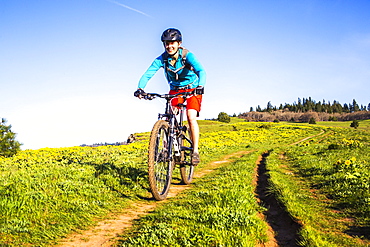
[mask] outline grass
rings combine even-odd
[[[336,127],[349,128],[354,129],[349,125],[353,122],[351,121],[319,121],[315,124],[319,126],[332,127]],[[370,131],[370,120],[359,120],[359,125],[358,129],[361,130],[363,130]]]
[[[254,176],[253,171],[255,167],[255,162],[258,154],[254,153],[245,156],[229,165],[222,167],[212,174],[198,180],[192,185],[192,189],[186,192],[158,208],[152,213],[140,219],[135,225],[133,231],[129,234],[122,237],[119,246],[255,246],[261,243],[267,242],[267,225],[259,216],[260,212],[264,210],[257,203],[254,194],[255,189],[252,182]]]
[[[369,211],[370,194],[369,189],[370,185],[369,172],[370,168],[369,141],[368,131],[357,130],[336,127],[338,128],[329,128],[330,134],[323,137],[318,137],[295,146],[276,149],[267,160],[267,167],[270,171],[272,190],[286,207],[291,215],[304,225],[301,232],[303,246],[370,246],[368,229],[370,224]]]
[[[34,151],[24,151],[11,158],[0,160],[0,246],[19,246],[27,244],[42,246],[52,242],[57,238],[62,236],[74,229],[83,229],[92,224],[94,219],[105,216],[107,212],[117,210],[127,204],[128,199],[134,195],[147,192],[139,184],[145,185],[146,180],[137,175],[144,174],[144,169],[140,172],[140,162],[130,164],[128,157],[133,160],[137,159],[141,152],[136,152],[136,156],[128,155],[125,150],[113,147],[106,147],[102,148],[94,148],[45,149]],[[129,163],[131,168],[126,170],[125,163]]]
[[[150,237],[156,245],[155,236],[161,236],[168,241],[172,238],[177,239],[185,246],[196,243],[209,244],[220,246],[230,243],[241,246],[252,246],[266,241],[266,224],[255,215],[264,210],[256,204],[251,179],[254,171],[256,154],[271,148],[286,156],[286,160],[280,160],[271,155],[270,165],[274,186],[270,190],[281,193],[280,200],[287,205],[292,214],[305,224],[302,234],[307,245],[314,242],[318,247],[322,243],[340,243],[346,246],[353,243],[351,237],[343,233],[351,227],[361,227],[365,229],[369,226],[365,208],[346,200],[352,198],[362,199],[367,200],[358,178],[365,178],[363,185],[368,186],[366,178],[370,159],[368,154],[369,136],[366,130],[317,125],[284,123],[252,123],[231,117],[231,123],[222,123],[214,121],[199,121],[201,130],[200,146],[202,161],[200,168],[228,154],[241,150],[259,150],[220,169],[212,175],[196,182],[194,188],[173,201],[169,200],[169,208],[167,212],[167,204],[150,216],[144,218],[142,222],[150,222],[145,226],[136,226],[136,231],[122,241],[122,246]],[[43,246],[52,244],[71,231],[88,227],[98,218],[102,218],[110,212],[126,209],[129,200],[138,200],[149,197],[146,160],[148,132],[140,134],[141,142],[119,147],[81,148],[26,150],[11,158],[0,158],[0,246],[15,246],[26,245]],[[326,134],[293,147],[285,146],[306,137],[318,134],[324,129]],[[330,227],[330,222],[340,222],[350,214],[356,218],[352,225],[339,223],[334,227]],[[315,214],[309,215],[310,211],[319,213],[328,221],[315,224]],[[339,159],[341,170],[346,169],[344,173],[332,169]],[[340,215],[331,214],[329,206],[339,208]],[[347,163],[352,157],[356,157],[356,164],[346,167]],[[363,121],[359,124],[366,129],[370,121]],[[345,191],[349,180],[351,189],[349,194]],[[173,242],[158,242],[164,245],[172,245]],[[175,180],[179,180],[179,174],[175,173]],[[295,176],[288,174],[293,169]],[[344,237],[350,240],[335,240]],[[336,233],[325,235],[325,231]],[[310,194],[315,188],[315,195]],[[286,167],[282,171],[281,164]]]
[[[299,176],[286,167],[290,165],[286,160],[282,160],[279,153],[273,152],[267,160],[269,172],[271,177],[271,190],[279,199],[293,217],[303,225],[300,233],[302,240],[300,244],[307,247],[316,246],[324,247],[331,246],[369,246],[358,239],[352,237],[345,233],[353,222],[349,221],[344,214],[339,211],[335,210],[336,206],[334,202],[327,199],[325,195],[315,190]]]
[[[353,129],[355,128],[350,127],[350,123],[351,125],[352,121],[317,121],[316,124],[300,123],[290,122],[286,122],[282,121],[279,123],[281,123],[289,125],[295,125],[297,124],[301,126],[309,126],[328,127],[337,127]],[[358,120],[359,122],[359,126],[357,129],[359,130],[370,131],[370,120]]]

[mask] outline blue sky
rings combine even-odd
[[[6,118],[25,149],[36,149],[46,147],[61,147],[100,142],[124,141],[130,133],[149,131],[163,107],[162,101],[141,101],[133,97],[139,79],[155,57],[164,52],[159,36],[168,27],[178,27],[183,33],[183,45],[195,54],[207,71],[207,85],[200,119],[216,117],[222,111],[230,114],[246,112],[260,104],[263,109],[269,101],[277,106],[281,103],[292,103],[298,99],[311,97],[317,101],[337,101],[350,104],[354,98],[361,105],[369,104],[370,60],[370,1],[321,1],[317,0],[285,1],[281,0],[261,1],[220,1],[200,0],[196,1],[72,0],[38,1],[16,0],[0,0],[0,117]],[[145,89],[151,92],[167,92],[168,86],[160,70]]]

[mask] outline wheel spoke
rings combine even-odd
[[[169,151],[168,144],[169,137],[168,128],[168,123],[160,119],[153,128],[150,142],[149,151],[149,158],[148,162],[149,168],[149,178],[150,186],[153,196],[158,200],[162,200],[166,198],[169,188],[172,177],[172,162],[169,158],[168,149]]]

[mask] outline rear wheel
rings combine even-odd
[[[187,124],[182,132],[183,136],[181,140],[181,153],[180,172],[182,180],[182,183],[186,184],[190,184],[192,182],[194,171],[194,167],[191,162],[191,156],[193,147],[191,142],[190,139],[191,134],[190,133],[190,129],[188,125]]]
[[[167,196],[169,190],[172,177],[173,165],[173,160],[169,159],[170,155],[169,150],[169,142],[170,138],[169,131],[169,126],[167,122],[163,120],[158,120],[153,127],[151,134],[149,148],[148,167],[149,183],[150,187],[153,197],[157,200],[164,200]]]

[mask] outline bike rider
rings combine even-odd
[[[154,61],[143,75],[139,81],[137,90],[134,95],[141,99],[144,92],[143,90],[146,86],[148,82],[160,68],[164,68],[166,78],[170,87],[170,91],[169,94],[174,94],[182,92],[187,92],[196,90],[195,94],[187,99],[187,108],[186,113],[193,143],[192,164],[196,165],[200,162],[199,151],[199,127],[196,118],[199,117],[199,113],[201,109],[202,95],[204,91],[204,87],[206,80],[206,74],[204,68],[192,53],[181,47],[182,41],[182,33],[177,29],[173,28],[169,28],[162,33],[161,40],[166,51],[154,60]],[[176,106],[182,98],[174,98],[171,102],[171,106]]]

